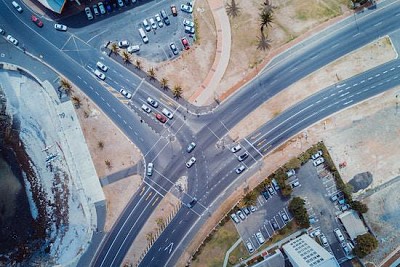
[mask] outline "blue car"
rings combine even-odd
[[[264,196],[265,200],[268,200],[269,198],[270,197],[268,192],[267,191],[263,191],[262,194]]]

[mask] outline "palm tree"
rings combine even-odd
[[[98,144],[98,147],[102,150],[104,147],[104,142],[102,141],[98,141],[97,146]]]
[[[68,96],[71,94],[72,90],[72,86],[69,81],[64,78],[63,77],[60,81],[60,85],[61,87]]]
[[[182,93],[183,91],[181,86],[179,85],[175,85],[173,89],[173,92],[174,98],[178,100],[178,99],[182,97]]]
[[[160,217],[156,219],[157,226],[161,229],[164,227],[164,219],[161,217]]]
[[[251,191],[247,193],[243,198],[241,202],[243,203],[243,206],[248,206],[255,205],[257,201],[257,196],[258,196],[255,191]]]
[[[111,46],[111,51],[116,55],[117,55],[119,51],[119,47],[118,47],[117,43],[112,43]]]
[[[162,78],[161,81],[161,86],[164,90],[168,89],[168,84],[169,80],[166,78]]]
[[[79,97],[74,95],[72,98],[72,100],[74,104],[75,108],[77,108],[77,109],[81,107],[81,101]]]
[[[135,62],[136,68],[140,70],[142,67],[141,61],[138,59],[136,59]]]
[[[105,163],[108,169],[112,169],[111,161],[109,160],[105,160]]]
[[[155,71],[153,67],[149,68],[151,69],[148,69],[147,73],[150,78],[150,80],[154,80],[156,75],[155,76]]]
[[[152,241],[154,236],[153,233],[154,232],[149,232],[146,234],[146,238],[148,242],[151,242]]]
[[[260,16],[260,20],[261,32],[263,32],[264,28],[270,26],[273,20],[273,14],[272,16],[273,11],[271,6],[266,6],[259,15]]]
[[[271,48],[271,40],[267,38],[269,37],[267,36],[265,36],[264,32],[261,31],[261,36],[256,38],[258,39],[257,49],[265,51],[266,50]]]
[[[131,62],[131,56],[127,51],[123,51],[122,56],[122,58],[125,64],[130,64]]]
[[[240,13],[240,8],[237,4],[235,0],[231,0],[231,1],[230,5],[228,2],[226,5],[226,11],[228,15],[228,16],[233,17],[235,17],[239,15]]]

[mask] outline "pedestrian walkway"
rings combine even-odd
[[[242,240],[240,237],[229,249],[226,253],[223,265],[223,267],[226,267],[228,263],[230,253],[242,242]]]
[[[143,167],[141,163],[139,162],[133,166],[126,168],[106,176],[101,178],[100,180],[102,187],[128,177],[133,175],[140,174],[141,168]]]
[[[229,19],[226,13],[224,5],[223,0],[209,0],[208,2],[210,6],[211,11],[213,15],[217,32],[217,46],[215,58],[212,66],[210,70],[205,79],[195,93],[190,97],[189,102],[194,103],[199,106],[207,104],[208,100],[212,99],[225,72],[229,62],[231,49],[231,31]]]

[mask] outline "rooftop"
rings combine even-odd
[[[364,224],[355,210],[350,210],[345,212],[338,216],[338,218],[342,223],[350,237],[353,241],[358,235],[361,235],[367,233],[368,231]]]

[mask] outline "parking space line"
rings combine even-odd
[[[268,235],[268,238],[272,236],[271,235],[267,229],[265,223],[263,226]]]

